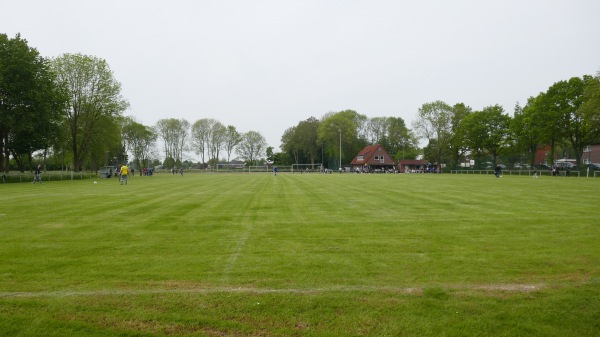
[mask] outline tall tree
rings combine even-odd
[[[221,122],[217,121],[212,126],[210,144],[210,159],[214,165],[219,162],[220,152],[224,145],[226,140],[227,133],[227,129]]]
[[[55,86],[53,74],[46,59],[40,56],[36,49],[28,46],[27,41],[21,38],[18,34],[12,40],[4,34],[0,34],[0,171],[8,172],[10,154],[16,160],[20,170],[24,170],[25,161],[31,163],[32,153],[39,150],[44,150],[44,158],[51,143],[58,132],[58,123],[65,99],[63,93]]]
[[[232,153],[236,146],[240,143],[241,139],[241,136],[234,126],[230,125],[228,125],[226,130],[224,146],[227,153],[227,162],[230,162],[230,158]]]
[[[205,158],[205,153],[208,158],[208,162],[212,162],[216,163],[218,160],[220,151],[226,142],[227,134],[227,129],[220,121],[213,119],[206,118],[196,121],[192,126],[192,145],[196,153],[200,155],[203,163],[206,163]]]
[[[298,133],[296,132],[297,126],[289,128],[285,130],[281,138],[281,148],[283,152],[284,152],[292,159],[293,163],[297,164],[299,163],[300,149],[300,141],[297,139]]]
[[[584,96],[585,100],[580,109],[584,119],[585,119],[590,137],[590,144],[595,144],[600,143],[600,70],[596,76],[587,83],[584,92]]]
[[[510,126],[511,132],[516,141],[515,145],[519,152],[523,154],[527,154],[527,163],[532,167],[539,163],[535,163],[535,155],[540,143],[541,136],[540,135],[541,129],[536,104],[538,99],[534,97],[530,97],[526,105],[522,109],[518,104],[515,108],[514,114]]]
[[[557,123],[561,130],[561,135],[569,141],[578,165],[581,165],[581,158],[584,146],[589,145],[593,138],[592,126],[585,117],[581,108],[586,99],[584,95],[585,88],[593,85],[594,81],[593,77],[587,75],[582,78],[574,77],[566,81],[560,81],[551,86],[546,93],[546,97],[550,106],[558,118]]]
[[[237,145],[237,151],[241,158],[242,158],[250,165],[255,165],[256,161],[265,155],[265,152],[267,144],[265,138],[258,132],[254,131],[250,131],[243,134],[241,142]]]
[[[205,156],[208,150],[209,146],[209,138],[210,126],[208,123],[208,119],[200,119],[193,123],[191,129],[191,141],[192,147],[195,153],[199,155],[202,163],[206,163]]]
[[[432,147],[433,158],[436,163],[441,163],[443,154],[447,152],[452,138],[452,124],[453,110],[449,105],[442,101],[437,101],[423,104],[419,109],[417,118],[413,124],[413,128],[418,136],[426,139],[430,142],[436,140]]]
[[[385,136],[381,143],[385,146],[389,153],[393,155],[397,159],[413,159],[416,157],[418,148],[418,142],[413,132],[407,128],[404,120],[400,117],[388,117],[386,120],[386,131]]]
[[[388,125],[389,125],[387,117],[374,117],[367,120],[365,129],[366,131],[366,139],[369,144],[379,144],[384,143],[389,129]]]
[[[321,148],[318,142],[318,129],[320,124],[319,120],[314,117],[311,117],[306,120],[300,122],[297,126],[295,130],[296,134],[296,140],[298,143],[298,148],[311,164],[314,164],[318,157]]]
[[[168,165],[166,166],[176,165],[177,163],[181,164],[182,160],[183,152],[185,148],[190,125],[188,121],[184,119],[178,119],[171,118],[167,119],[162,119],[158,121],[154,128],[156,133],[163,141],[165,153],[165,160]],[[172,168],[171,166],[166,168]]]
[[[367,117],[352,110],[345,110],[340,112],[330,113],[323,116],[318,128],[318,142],[323,144],[332,161],[333,167],[328,168],[333,169],[348,162],[367,144],[365,128]]]
[[[89,155],[94,140],[108,124],[118,127],[116,118],[121,116],[128,106],[128,102],[121,96],[121,85],[115,78],[106,61],[97,57],[78,54],[64,54],[52,60],[52,67],[56,75],[56,82],[58,86],[64,89],[68,96],[68,106],[66,110],[66,123],[70,133],[69,139],[73,157],[74,170],[78,171],[82,170],[85,157]]]
[[[461,161],[468,152],[468,147],[466,146],[465,137],[466,136],[462,127],[462,122],[466,116],[472,113],[471,107],[467,106],[463,103],[456,103],[452,108],[452,117],[451,121],[452,125],[451,130],[450,149],[454,167],[458,167]]]
[[[475,112],[466,116],[463,121],[466,132],[466,138],[470,148],[479,153],[484,152],[492,156],[493,163],[496,165],[498,156],[507,148],[508,142],[510,120],[510,116],[504,113],[504,109],[499,105],[485,107],[482,111]]]
[[[125,118],[122,129],[123,139],[126,145],[128,151],[132,153],[134,157],[134,165],[139,169],[144,167],[148,167],[148,158],[152,146],[157,137],[153,129],[137,122],[131,118]]]

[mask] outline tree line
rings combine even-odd
[[[381,117],[369,118],[351,110],[325,114],[320,120],[312,117],[286,130],[282,137],[282,152],[277,159],[284,162],[311,163],[321,160],[319,154],[329,161],[329,167],[335,167],[338,156],[342,164],[348,164],[365,145],[381,143],[397,161],[403,159],[414,159],[419,156],[433,164],[442,164],[448,168],[457,168],[473,159],[480,168],[489,163],[523,164],[533,167],[541,164],[552,165],[557,158],[575,159],[578,166],[582,164],[584,146],[600,143],[600,72],[597,76],[585,75],[554,83],[547,90],[529,98],[525,106],[515,105],[512,117],[499,105],[490,105],[477,112],[464,103],[450,105],[440,100],[423,104],[418,110],[417,117],[409,129],[401,117]],[[543,162],[535,162],[536,150],[550,148]],[[428,144],[422,149],[418,149],[418,142],[424,139]]]
[[[469,157],[481,165],[487,160],[496,165],[498,161],[527,164],[531,167],[542,164],[552,166],[557,158],[565,158],[574,159],[579,167],[583,164],[583,147],[600,143],[600,72],[595,77],[586,75],[556,82],[545,91],[529,98],[525,106],[515,105],[513,116],[508,115],[500,105],[491,105],[477,112],[462,103],[451,106],[441,101],[424,104],[419,110],[417,119],[412,126],[418,135],[428,140],[428,144],[423,151],[426,158],[435,163],[446,163],[451,167],[457,167]],[[541,149],[548,149],[548,154],[543,162],[535,162],[536,152]]]
[[[581,165],[584,146],[600,142],[600,72],[595,76],[586,75],[556,82],[545,91],[529,98],[524,107],[516,103],[512,117],[499,105],[490,105],[477,112],[463,102],[451,105],[441,101],[425,103],[418,109],[417,118],[409,127],[401,117],[368,117],[353,110],[326,113],[319,118],[311,117],[283,131],[279,152],[268,145],[259,131],[238,132],[235,126],[223,124],[216,119],[204,118],[191,123],[184,119],[169,118],[160,120],[153,126],[146,126],[123,114],[130,105],[121,94],[121,86],[105,60],[83,54],[64,54],[53,59],[44,58],[18,34],[13,39],[0,33],[0,170],[8,173],[10,166],[20,171],[31,170],[35,161],[50,165],[55,169],[94,170],[103,165],[131,162],[138,168],[163,164],[166,168],[192,165],[184,155],[191,151],[200,157],[198,166],[205,167],[234,160],[253,165],[271,162],[280,165],[319,163],[332,170],[348,164],[359,151],[367,145],[378,143],[383,145],[396,160],[422,158],[452,168],[471,158],[478,162],[523,162],[535,166],[535,152],[544,145],[549,148],[548,165],[558,156],[573,158]],[[424,148],[419,148],[420,139],[428,142]],[[160,141],[164,152],[157,152]]]
[[[13,38],[0,33],[0,171],[7,173],[12,166],[22,172],[33,169],[34,161],[49,165],[54,169],[81,171],[85,169],[95,170],[104,165],[114,165],[131,161],[138,168],[158,165],[156,146],[157,140],[162,140],[165,149],[163,163],[166,167],[181,166],[184,161],[184,152],[191,150],[210,162],[218,162],[221,154],[226,154],[228,162],[234,149],[240,157],[249,162],[255,162],[264,154],[266,143],[264,137],[255,131],[240,134],[234,126],[223,126],[220,122],[210,119],[201,119],[192,124],[182,119],[162,119],[154,126],[146,126],[123,114],[130,105],[121,94],[121,87],[106,61],[97,57],[79,54],[64,54],[52,59],[44,58],[18,34]],[[130,161],[128,154],[134,154]]]

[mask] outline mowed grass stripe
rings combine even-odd
[[[431,282],[474,282],[491,283],[524,282],[540,273],[546,278],[545,268],[531,268],[551,256],[566,267],[571,263],[575,241],[583,245],[597,239],[597,232],[576,231],[574,226],[590,227],[593,217],[577,208],[578,203],[543,192],[544,188],[555,189],[557,185],[572,188],[565,180],[498,179],[487,177],[420,175],[278,175],[208,175],[164,176],[133,178],[127,187],[103,179],[97,186],[87,182],[69,182],[37,186],[19,185],[31,195],[32,190],[39,192],[37,207],[22,206],[5,217],[16,227],[21,222],[34,224],[15,236],[14,251],[24,250],[44,261],[71,276],[82,275],[71,281],[81,288],[101,286],[104,281],[124,288],[175,280],[213,285],[234,285],[264,287],[303,287],[371,284],[376,287],[392,283],[401,287]],[[567,226],[559,225],[561,208],[571,209],[570,214],[583,214],[578,220]],[[35,285],[41,287],[64,287],[63,283],[46,282]],[[38,267],[41,276],[45,267],[34,260],[25,262]],[[577,259],[587,261],[595,256],[580,254]],[[562,257],[554,256],[557,250],[570,253]],[[577,185],[581,180],[572,179],[569,183]],[[523,272],[530,267],[533,274]],[[560,201],[561,207],[551,207]]]
[[[568,268],[574,251],[563,257],[552,256],[557,247],[564,252],[575,239],[579,245],[592,244],[595,235],[575,230],[577,226],[590,227],[590,215],[577,211],[575,202],[563,200],[562,207],[582,216],[568,226],[560,226],[559,208],[548,207],[539,199],[519,195],[530,186],[563,185],[567,180],[496,179],[489,177],[454,177],[430,175],[375,176],[371,175],[260,175],[208,175],[164,176],[133,178],[127,187],[103,179],[97,186],[87,182],[70,182],[40,186],[22,186],[29,190],[39,187],[38,207],[22,207],[23,215],[14,225],[38,218],[40,230],[29,230],[16,250],[28,245],[50,254],[41,256],[51,265],[75,274],[89,270],[92,286],[107,281],[132,286],[118,278],[124,272],[132,282],[180,280],[220,285],[240,284],[261,287],[311,287],[318,283],[327,286],[339,284],[372,284],[377,287],[392,282],[410,286],[415,282],[431,282],[430,269],[438,270],[434,279],[467,282],[489,275],[494,278],[482,282],[517,283],[531,277],[522,270],[551,256]],[[99,278],[93,266],[105,267],[106,279]],[[485,269],[470,267],[473,262],[488,265]],[[535,249],[541,256],[530,257],[530,249]],[[447,262],[453,263],[453,269],[443,268]],[[534,221],[522,221],[528,214]],[[569,183],[576,184],[581,180],[572,179]],[[554,200],[553,194],[548,194],[546,199]]]
[[[189,174],[132,178],[126,187],[114,180],[49,182],[44,185],[0,184],[0,335],[86,335],[95,336],[118,335],[283,335],[344,336],[371,335],[410,336],[463,335],[596,336],[600,291],[600,226],[598,214],[600,179],[584,179],[512,177],[436,175],[277,174]]]

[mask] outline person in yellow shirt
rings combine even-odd
[[[120,172],[121,176],[121,180],[120,181],[121,185],[123,184],[127,184],[129,170],[126,164],[122,164]]]

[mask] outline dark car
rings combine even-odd
[[[591,163],[587,165],[591,170],[600,170],[600,163]]]

